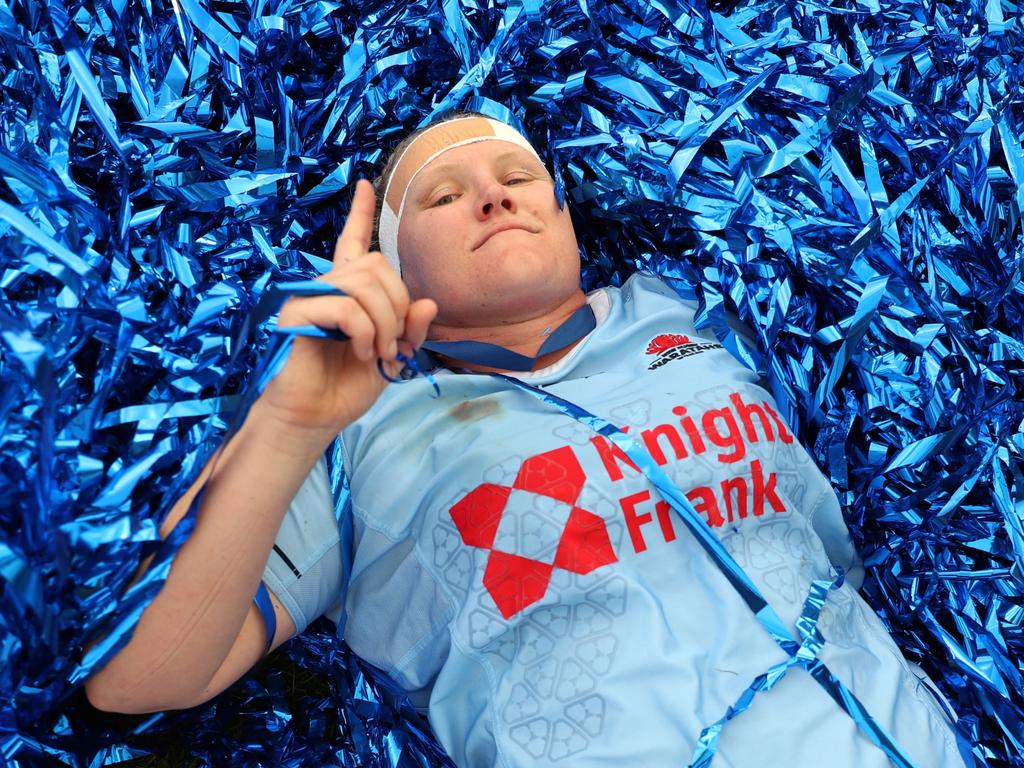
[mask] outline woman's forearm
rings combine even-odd
[[[278,422],[261,410],[257,401],[245,423],[223,451],[207,465],[199,479],[176,504],[160,529],[165,538],[186,513],[205,479],[206,487],[194,530],[178,552],[162,589],[143,613],[129,643],[85,684],[89,697],[99,708],[123,711],[141,711],[188,706],[202,693],[230,652],[245,619],[283,517],[293,497],[333,435],[313,433]]]

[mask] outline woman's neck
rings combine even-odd
[[[575,293],[553,309],[539,316],[511,323],[479,326],[449,326],[435,322],[430,329],[429,340],[447,342],[472,340],[496,345],[517,353],[531,357],[537,353],[550,334],[586,303],[586,296],[579,288]],[[441,356],[447,366],[477,372],[507,372],[501,369]],[[532,370],[536,370],[549,366],[566,355],[572,349],[573,343],[546,354],[537,359]]]

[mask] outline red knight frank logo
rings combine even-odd
[[[648,366],[650,371],[656,369],[672,361],[676,360],[709,350],[721,348],[720,344],[713,342],[692,342],[688,336],[679,334],[661,334],[650,340],[644,354],[657,356],[655,360]]]
[[[604,518],[579,506],[587,480],[585,466],[590,466],[619,498],[623,524],[632,550],[637,555],[676,541],[676,515],[668,502],[637,483],[643,472],[615,441],[601,434],[592,437],[589,446],[564,446],[523,459],[511,485],[484,482],[466,493],[448,511],[465,545],[487,551],[482,584],[506,620],[546,597],[555,569],[583,575],[620,561]],[[721,466],[704,485],[687,485],[685,496],[704,523],[712,529],[742,524],[748,526],[788,512],[786,495],[773,468],[749,449],[754,445],[775,443],[792,444],[796,439],[768,400],[753,401],[747,393],[736,391],[712,407],[692,412],[684,404],[671,408],[671,417],[646,429],[634,429],[628,433],[643,446],[658,467],[703,456]],[[658,361],[669,362],[678,351],[719,346],[705,342],[695,343],[680,335],[661,335],[651,341],[646,353],[660,355]]]
[[[580,575],[617,561],[603,518],[575,506],[585,483],[585,474],[571,447],[566,446],[525,459],[512,486],[484,483],[471,491],[451,508],[450,513],[466,545],[490,550],[482,582],[506,619],[543,598],[547,591],[553,570],[557,567]],[[554,555],[542,559],[504,550],[499,531],[505,509],[514,493],[541,496],[547,505],[556,508],[564,522]]]

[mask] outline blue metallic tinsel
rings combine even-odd
[[[81,697],[81,680],[98,658],[84,648],[112,628],[123,637],[152,592],[124,595],[139,560],[157,549],[157,524],[215,447],[264,341],[236,351],[230,341],[268,284],[322,272],[358,175],[372,176],[404,133],[446,109],[471,107],[517,123],[531,136],[563,185],[581,237],[587,287],[622,280],[637,267],[651,268],[697,291],[705,321],[759,370],[840,494],[857,545],[870,567],[863,591],[908,657],[921,663],[952,702],[980,764],[1024,767],[1024,294],[1021,213],[1024,206],[1024,53],[1019,6],[1009,0],[680,3],[675,0],[367,2],[312,0],[0,0],[0,699],[0,763],[104,765],[153,750],[152,734],[176,731],[205,765],[441,765],[443,760],[399,691],[345,650],[322,623],[282,650],[324,684],[296,701],[273,666],[261,666],[230,692],[197,710],[122,723],[95,715]],[[736,312],[757,331],[756,349],[727,333],[724,310]]]

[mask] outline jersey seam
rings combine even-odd
[[[488,683],[489,694],[486,701],[486,707],[489,717],[488,722],[493,726],[489,729],[494,741],[496,757],[502,768],[510,768],[510,764],[507,758],[507,750],[505,749],[503,729],[493,727],[498,721],[496,712],[494,708],[498,693],[497,678],[492,666],[487,660],[471,650],[466,648],[457,634],[453,632],[451,636],[453,646],[459,649],[463,656],[469,659],[478,665],[484,670]]]
[[[445,595],[447,606],[443,620],[431,624],[430,630],[415,646],[415,650],[422,648],[428,640],[433,640],[443,632],[447,632],[450,639],[455,635],[451,630],[451,626],[457,614],[457,606],[446,584],[427,563],[420,551],[420,543],[418,539],[413,546],[413,553],[422,569],[428,573],[441,593]],[[410,649],[401,659],[398,663],[403,665],[408,659],[414,649]]]
[[[834,493],[830,487],[826,487],[820,491],[817,498],[806,517],[819,539],[821,538],[814,526],[815,517],[829,497],[829,493]],[[832,562],[830,556],[828,561]]]
[[[430,567],[422,556],[420,550],[420,542],[416,540],[411,550],[419,565],[430,577],[438,589],[445,597],[447,604],[443,619],[435,622],[431,622],[430,627],[395,663],[389,666],[389,671],[396,672],[404,677],[399,668],[406,662],[414,651],[420,649],[430,641],[435,639],[443,632],[448,632],[449,638],[454,638],[454,634],[451,630],[451,625],[457,613],[457,606],[450,591],[444,581],[438,578],[438,574]],[[353,510],[359,509],[359,518],[366,527],[389,539],[393,543],[397,543],[395,537],[388,532],[370,523],[366,516],[367,510],[357,503],[354,497],[350,497]]]

